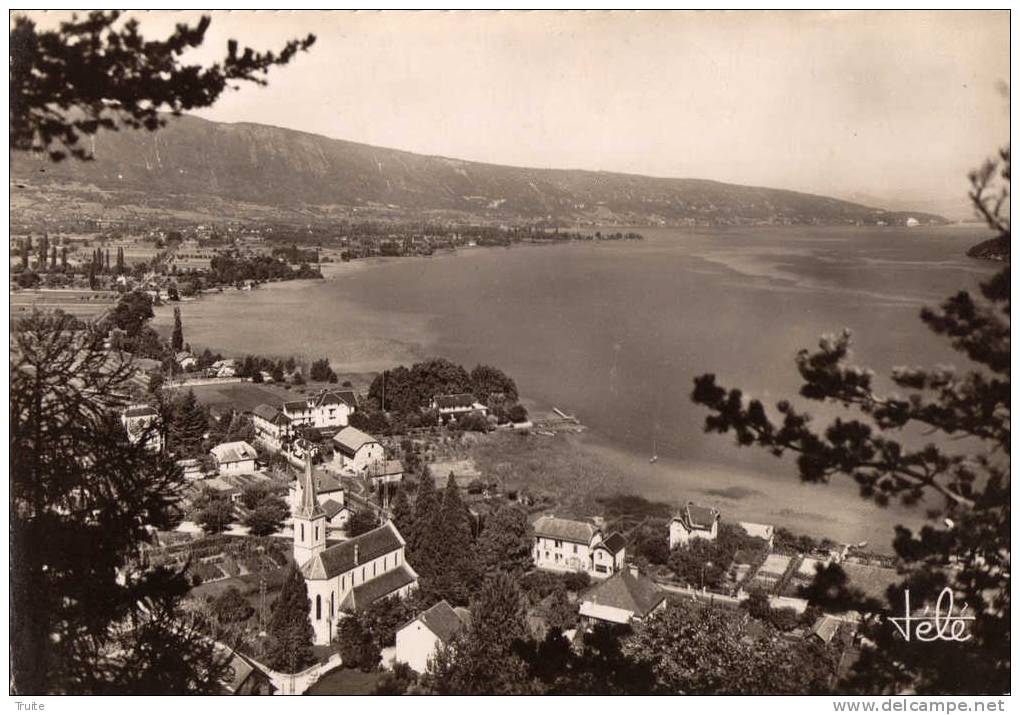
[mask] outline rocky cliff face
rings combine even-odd
[[[222,124],[191,117],[171,118],[166,128],[154,133],[127,131],[102,133],[90,141],[95,161],[52,164],[41,158],[20,154],[12,158],[12,182],[29,182],[37,189],[73,184],[92,186],[138,204],[189,203],[189,197],[281,207],[316,206],[367,207],[398,212],[456,212],[489,219],[525,220],[548,219],[648,224],[780,222],[815,223],[903,223],[908,216],[822,196],[691,179],[669,179],[600,172],[519,168],[470,162],[375,147],[295,131],[254,124]],[[921,221],[941,221],[936,215],[913,213]]]

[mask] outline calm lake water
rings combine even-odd
[[[986,236],[975,227],[903,229],[784,228],[717,230],[642,229],[646,241],[465,250],[455,255],[351,264],[326,281],[283,284],[251,293],[228,293],[182,306],[186,338],[195,346],[209,345],[227,353],[327,355],[344,370],[379,369],[434,353],[471,366],[480,362],[501,367],[515,378],[521,393],[547,408],[553,404],[578,415],[591,430],[590,445],[633,475],[634,491],[679,501],[690,498],[720,506],[725,516],[775,522],[848,540],[871,539],[876,547],[888,543],[893,523],[917,523],[917,512],[876,509],[860,501],[851,485],[800,486],[791,465],[755,450],[734,448],[729,437],[702,433],[705,412],[689,401],[694,376],[714,371],[722,384],[771,401],[795,395],[799,384],[793,358],[800,347],[814,348],[821,334],[849,327],[855,334],[855,361],[883,375],[900,364],[961,363],[961,358],[920,323],[918,312],[961,289],[972,289],[996,267],[964,257],[966,248]],[[653,466],[647,462],[653,448],[662,458]],[[157,320],[167,324],[170,315],[164,309]]]

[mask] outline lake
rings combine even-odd
[[[692,499],[717,505],[725,517],[767,521],[849,541],[871,540],[876,548],[887,547],[894,523],[919,523],[918,510],[879,509],[861,501],[846,481],[827,486],[799,485],[793,466],[754,449],[736,449],[729,437],[702,433],[705,411],[689,401],[694,376],[714,371],[722,384],[771,401],[795,396],[800,383],[793,360],[798,348],[815,348],[820,335],[850,327],[855,336],[854,361],[886,376],[894,365],[962,362],[962,358],[926,329],[918,317],[922,305],[934,305],[959,289],[972,289],[997,267],[966,258],[965,249],[986,236],[977,226],[929,228],[842,228],[640,229],[647,240],[469,249],[430,258],[372,260],[333,267],[329,280],[278,284],[250,293],[233,291],[181,305],[185,337],[194,346],[209,346],[228,354],[329,356],[338,371],[376,370],[436,354],[471,367],[479,362],[498,366],[514,377],[522,394],[547,410],[552,404],[577,415],[590,429],[586,446],[622,467],[632,479],[635,492],[679,502]],[[159,310],[157,325],[169,325],[169,309]],[[661,460],[648,463],[653,450]]]

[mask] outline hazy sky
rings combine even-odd
[[[267,123],[365,143],[473,160],[525,166],[597,169],[677,177],[694,177],[828,193],[940,198],[963,195],[967,171],[1009,139],[1008,105],[997,85],[1009,79],[1009,13],[1005,12],[543,13],[215,12],[202,59],[221,55],[228,36],[259,49],[278,48],[286,40],[313,31],[319,40],[309,53],[271,74],[269,87],[246,86],[198,114],[211,120]],[[175,21],[197,13],[139,13],[144,32],[165,33]]]

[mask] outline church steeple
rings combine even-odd
[[[300,479],[301,498],[293,517],[294,533],[294,555],[295,561],[300,567],[326,548],[326,515],[318,501],[315,479],[312,470],[311,459],[309,456],[305,462],[304,474]]]

